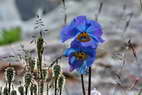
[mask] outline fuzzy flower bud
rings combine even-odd
[[[61,72],[61,68],[60,65],[56,64],[56,66],[55,64],[53,68],[54,74],[54,76],[57,80]]]
[[[26,73],[24,77],[25,85],[25,87],[29,87],[30,83],[31,83],[32,77],[31,73]]]
[[[58,79],[58,88],[62,91],[63,88],[65,83],[65,77],[62,75],[60,75]]]
[[[6,80],[9,84],[10,83],[14,80],[15,76],[15,72],[14,68],[10,67],[9,66],[6,70],[5,75]]]

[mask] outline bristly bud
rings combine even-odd
[[[16,90],[12,90],[10,94],[11,95],[17,95],[17,91]]]
[[[27,72],[24,77],[25,84],[25,88],[26,86],[28,88],[31,82],[32,78],[32,77],[31,73],[29,73]]]
[[[24,87],[23,86],[19,86],[18,89],[18,90],[20,94],[20,95],[24,95]]]
[[[5,87],[4,87],[3,91],[3,95],[8,95],[8,90],[7,86]]]
[[[61,93],[64,86],[65,82],[65,77],[62,75],[60,75],[58,79],[58,87],[60,91]]]
[[[14,68],[10,67],[9,66],[6,70],[5,75],[6,80],[9,84],[10,83],[14,80],[15,76],[15,72]]]
[[[56,64],[56,66],[55,64],[53,68],[55,80],[56,78],[57,80],[61,72],[61,68],[60,65]]]

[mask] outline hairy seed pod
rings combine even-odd
[[[15,76],[15,72],[14,68],[10,67],[9,66],[6,70],[5,75],[7,83],[8,82],[9,88],[8,91],[10,95],[11,87],[11,82],[14,80]]]
[[[24,77],[25,85],[25,95],[27,95],[28,91],[28,88],[31,82],[32,78],[32,77],[31,73],[27,72]]]
[[[8,95],[8,88],[6,87],[4,87],[3,91],[3,95]]]
[[[61,72],[61,68],[60,65],[56,64],[56,66],[55,64],[53,68],[55,80],[56,78],[57,80]]]
[[[25,87],[29,87],[30,83],[31,83],[32,77],[31,73],[29,73],[27,72],[24,77],[25,85]]]
[[[64,87],[65,81],[65,77],[62,75],[60,75],[58,79],[58,87],[60,91],[60,95],[61,95],[63,87]]]
[[[6,70],[5,75],[6,80],[9,84],[10,83],[14,80],[15,76],[15,72],[14,68],[10,67],[9,66]]]
[[[17,91],[16,90],[12,90],[10,94],[11,95],[17,95]]]
[[[20,95],[24,95],[24,86],[20,86],[19,85],[18,90],[20,94]]]

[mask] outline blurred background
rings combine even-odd
[[[62,1],[63,0],[0,0],[0,68],[1,72],[0,72],[2,84],[4,80],[3,75],[4,66],[5,68],[10,63],[14,64],[15,68],[17,68],[17,72],[18,77],[21,77],[23,73],[22,61],[18,56],[23,54],[22,47],[27,50],[31,50],[32,56],[36,56],[36,48],[35,44],[36,38],[39,34],[39,29],[45,30],[44,35],[44,39],[46,40],[44,58],[44,64],[48,65],[57,57],[63,54],[64,49],[68,46],[68,43],[62,44],[60,40],[60,32],[62,28],[65,24],[65,22],[69,23],[73,18],[77,16],[84,15],[91,19],[97,19],[102,26],[104,32],[103,37],[105,41],[102,46],[101,44],[97,51],[97,58],[93,67],[92,76],[92,91],[95,87],[103,95],[141,95],[142,83],[142,39],[142,8],[140,0],[65,0],[65,8]],[[81,91],[80,76],[75,72],[70,73],[67,66],[67,60],[62,60],[63,70],[69,74],[67,78],[64,94],[66,95],[81,95]],[[87,91],[87,75],[85,78],[86,88]],[[39,26],[42,22],[44,25]],[[41,23],[36,22],[41,21]]]

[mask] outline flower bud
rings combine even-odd
[[[31,73],[26,73],[24,77],[25,85],[25,87],[29,87],[30,83],[31,83],[32,77]]]
[[[61,72],[61,68],[60,65],[56,64],[56,66],[55,64],[53,68],[55,80],[56,78],[57,80]]]
[[[62,91],[63,88],[65,83],[65,77],[62,75],[60,75],[58,79],[58,88]]]
[[[6,70],[5,75],[6,80],[9,84],[10,83],[14,80],[15,76],[15,72],[14,68],[10,67],[9,66]]]

